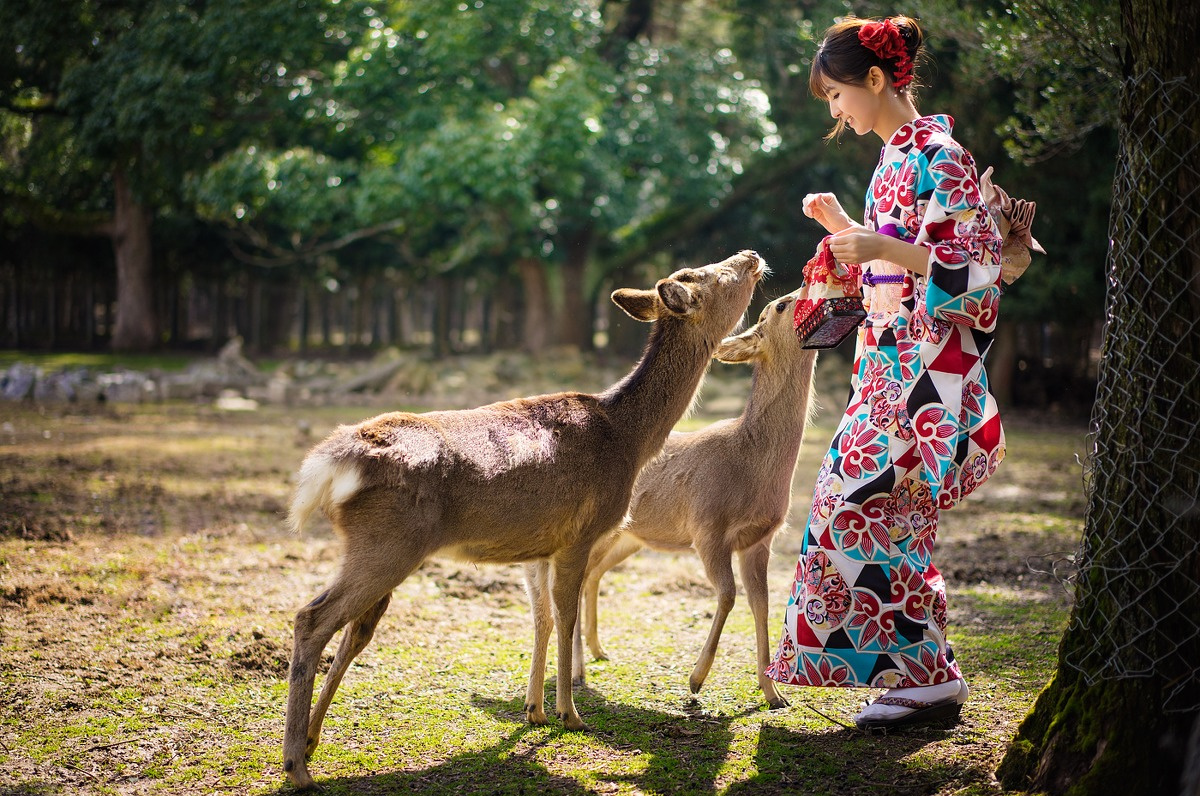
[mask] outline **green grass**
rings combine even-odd
[[[429,563],[397,588],[372,644],[353,664],[330,710],[310,768],[326,794],[430,793],[803,794],[1001,794],[992,774],[1017,726],[1051,674],[1068,609],[1061,584],[1028,568],[1027,559],[1071,547],[1081,524],[1075,457],[1083,432],[1009,429],[1010,457],[980,498],[945,516],[938,561],[950,584],[950,638],[974,694],[958,726],[867,736],[845,727],[868,692],[854,689],[783,689],[792,707],[768,712],[753,677],[753,622],[741,595],[727,624],[712,672],[698,696],[688,692],[688,673],[708,631],[714,599],[695,557],[643,552],[606,576],[601,592],[601,637],[613,660],[588,663],[588,686],[576,691],[576,704],[590,732],[565,732],[553,717],[555,658],[552,643],[545,698],[551,724],[531,728],[521,712],[533,637],[518,568]],[[338,570],[338,544],[320,523],[295,538],[278,523],[291,474],[309,444],[327,428],[371,413],[360,408],[297,410],[276,407],[234,416],[170,404],[55,417],[17,406],[11,415],[14,437],[0,446],[3,499],[35,493],[22,507],[32,521],[56,521],[72,529],[71,539],[0,540],[0,793],[289,794],[280,765],[288,658],[294,612],[323,589]],[[777,538],[771,568],[771,634],[777,633],[817,463],[832,429],[818,423],[804,449],[795,485],[792,527]],[[140,517],[147,507],[162,518],[147,531],[121,517]],[[312,436],[296,437],[300,419],[315,429]]]

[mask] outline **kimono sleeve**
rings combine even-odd
[[[917,201],[925,206],[919,231],[914,242],[929,249],[925,308],[928,314],[939,320],[961,324],[986,333],[993,332],[997,321],[1000,293],[1000,259],[1001,239],[980,192],[976,167],[969,153],[952,143],[926,146],[918,155]]]

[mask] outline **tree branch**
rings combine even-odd
[[[51,115],[64,116],[65,112],[57,106],[55,95],[47,95],[34,99],[29,99],[4,97],[0,98],[0,109],[9,111],[15,114],[28,116],[39,115]]]
[[[244,263],[261,267],[278,267],[291,265],[312,259],[346,247],[358,241],[396,230],[405,224],[404,219],[393,219],[385,222],[356,230],[333,240],[321,244],[298,246],[291,250],[285,249],[270,242],[260,231],[250,227],[241,231],[242,236],[259,249],[271,254],[273,256],[265,256],[248,252],[240,246],[234,234],[227,232],[224,236],[235,258]]]
[[[97,212],[69,212],[48,206],[23,195],[10,193],[0,193],[0,199],[17,209],[20,215],[36,228],[49,232],[82,237],[112,237],[115,231],[114,219],[111,213]]]
[[[760,161],[754,169],[745,173],[730,193],[723,197],[715,208],[705,202],[662,214],[642,227],[637,234],[638,240],[622,250],[617,256],[602,263],[602,272],[611,273],[629,267],[658,251],[670,242],[695,233],[712,223],[717,217],[762,192],[790,180],[795,173],[808,167],[823,154],[820,149],[804,148]]]

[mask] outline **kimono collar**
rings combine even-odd
[[[921,117],[906,123],[898,128],[889,141],[890,146],[899,145],[912,138],[920,131],[943,134],[948,136],[952,134],[954,122],[953,118],[945,114],[938,114]]]

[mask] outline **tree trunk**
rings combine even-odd
[[[1185,757],[1185,767],[1182,780],[1181,796],[1200,796],[1200,714],[1198,714],[1194,723],[1187,753]]]
[[[520,283],[508,272],[502,272],[492,291],[487,292],[490,304],[490,312],[491,346],[493,350],[507,350],[519,347],[520,343],[521,314]]]
[[[447,356],[451,353],[451,342],[450,337],[451,327],[452,283],[448,276],[442,275],[434,279],[435,300],[432,327],[432,349],[435,356],[439,358]]]
[[[214,293],[213,304],[213,315],[212,330],[208,344],[209,351],[214,352],[219,350],[228,339],[230,308],[230,302],[228,286],[228,280],[224,277],[219,277],[213,286]]]
[[[305,283],[301,282],[297,289],[299,306],[298,319],[298,340],[297,344],[299,353],[303,354],[307,353],[311,310],[311,292]]]
[[[136,201],[123,170],[117,168],[113,175],[115,190],[115,209],[113,239],[117,276],[117,316],[112,338],[112,349],[119,351],[143,351],[154,347],[157,342],[158,325],[153,300],[151,230],[153,211]]]
[[[262,352],[280,352],[289,348],[291,330],[293,326],[297,309],[295,302],[296,294],[293,286],[274,282],[264,282],[262,288],[265,298],[262,323]]]
[[[84,314],[83,320],[84,326],[84,344],[85,350],[92,350],[94,346],[96,333],[95,322],[95,307],[96,303],[95,290],[95,273],[89,270],[86,279]]]
[[[495,286],[491,289],[483,291],[480,297],[479,324],[479,349],[481,354],[488,355],[494,351],[495,343],[495,333],[494,304]]]
[[[548,281],[543,265],[539,260],[531,258],[521,258],[516,262],[523,289],[522,347],[526,352],[537,353],[544,351],[548,344],[549,336],[548,332],[552,316]]]
[[[329,349],[332,347],[332,343],[334,323],[333,319],[334,311],[334,302],[337,295],[326,289],[321,289],[320,294],[321,320],[321,330],[322,348]]]
[[[582,351],[593,349],[593,311],[588,298],[586,274],[591,253],[594,231],[589,227],[566,237],[564,242],[565,258],[562,269],[562,309],[559,321],[558,344],[573,346]]]
[[[1193,328],[1200,309],[1200,205],[1178,198],[1192,194],[1200,182],[1200,167],[1192,153],[1200,143],[1200,67],[1193,50],[1200,31],[1200,6],[1188,0],[1120,0],[1127,45],[1120,120],[1121,143],[1114,194],[1108,313],[1093,423],[1095,435],[1087,516],[1080,552],[1075,607],[1059,650],[1059,671],[1022,724],[997,773],[1004,787],[1059,794],[1180,794],[1189,739],[1200,705],[1200,512],[1200,379],[1200,337]]]
[[[989,388],[1002,409],[1011,407],[1013,403],[1013,381],[1017,357],[1017,326],[1015,322],[1001,320],[997,327],[994,341],[988,356],[988,366]]]

